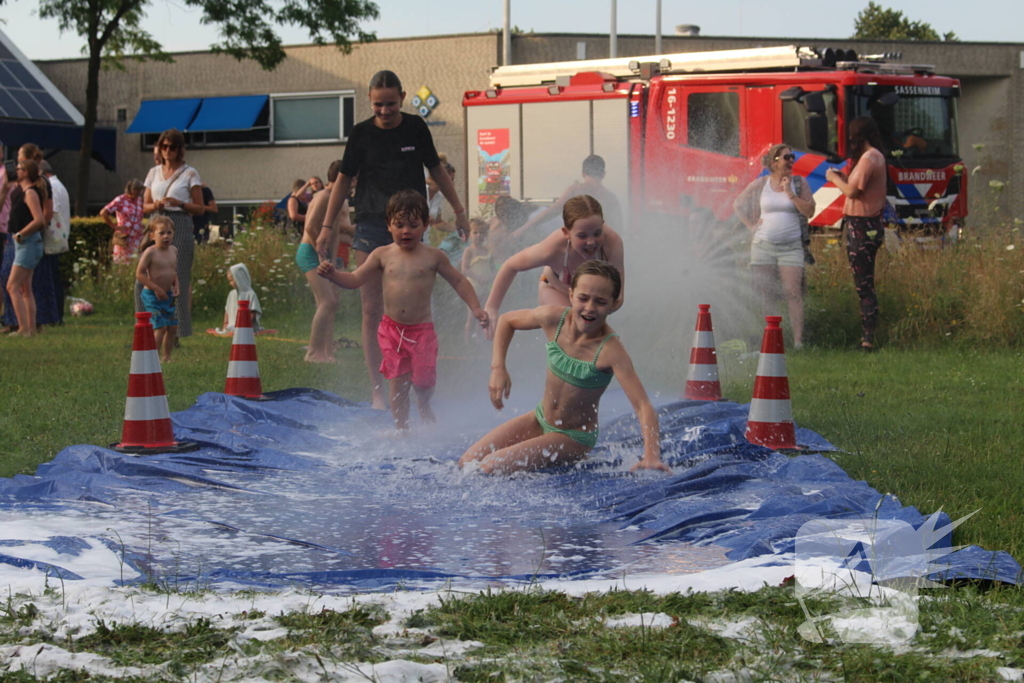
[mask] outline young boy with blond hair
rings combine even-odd
[[[402,190],[391,197],[386,208],[386,221],[394,243],[374,249],[354,272],[339,272],[329,260],[320,264],[318,273],[342,288],[357,289],[378,276],[382,280],[384,315],[377,332],[382,354],[381,373],[390,383],[391,408],[397,429],[408,430],[410,385],[415,388],[420,417],[432,423],[435,419],[429,403],[436,381],[437,338],[432,320],[431,297],[436,276],[441,275],[467,304],[483,328],[487,326],[487,317],[469,280],[456,269],[442,251],[423,243],[422,238],[429,224],[429,207],[423,195],[413,190]]]
[[[168,216],[155,216],[150,221],[148,238],[142,246],[143,252],[136,270],[136,278],[143,286],[141,297],[145,310],[151,314],[157,348],[161,355],[161,362],[166,363],[170,361],[178,324],[176,313],[175,299],[180,293],[177,271],[177,248],[171,244],[174,234],[174,224]]]

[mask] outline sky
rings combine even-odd
[[[676,24],[699,24],[702,35],[813,38],[846,38],[853,33],[854,18],[867,4],[867,0],[848,3],[802,2],[775,3],[750,0],[720,0],[702,3],[662,0],[662,34],[671,35]],[[377,0],[382,18],[364,25],[383,39],[425,35],[482,32],[502,26],[503,0]],[[895,1],[879,0],[880,5],[900,10],[910,19],[928,22],[941,34],[952,29],[964,41],[1024,42],[1024,3],[1019,0],[915,0]],[[571,33],[608,33],[610,26],[611,0],[511,0],[511,22],[525,31]],[[56,21],[40,19],[37,14],[38,0],[9,0],[0,6],[0,27],[28,57],[34,60],[80,57],[83,41],[76,34],[61,36]],[[215,28],[200,25],[200,13],[175,0],[152,0],[145,26],[168,51],[204,50],[218,38]],[[618,3],[618,32],[622,34],[654,34],[656,0],[623,0]],[[302,30],[284,29],[280,32],[286,45],[310,42]]]

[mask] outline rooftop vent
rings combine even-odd
[[[675,26],[675,34],[678,36],[690,37],[699,36],[700,32],[700,26],[689,24],[683,24]]]

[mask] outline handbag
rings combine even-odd
[[[69,251],[68,235],[69,231],[62,229],[60,218],[54,216],[50,223],[42,232],[44,252],[45,255],[53,255],[65,253]]]

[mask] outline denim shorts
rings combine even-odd
[[[25,238],[21,243],[15,242],[15,248],[14,265],[30,270],[34,270],[38,265],[44,254],[44,248],[41,233],[37,232]]]
[[[375,220],[357,221],[355,233],[351,246],[352,248],[366,253],[370,253],[379,247],[388,245],[393,243],[393,239],[387,227],[386,222],[382,222]]]
[[[750,266],[787,266],[804,268],[804,251],[802,243],[799,239],[790,242],[776,243],[755,238],[751,245],[751,253]]]

